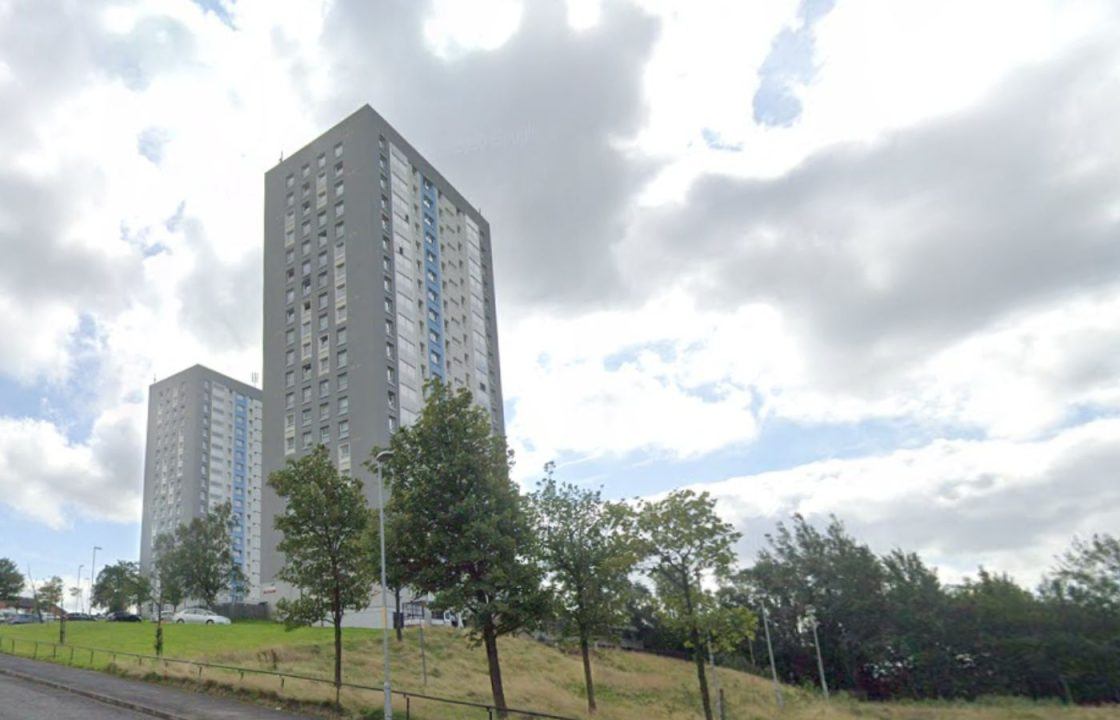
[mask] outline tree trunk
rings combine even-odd
[[[705,665],[699,632],[694,624],[690,629],[690,639],[693,650],[693,655],[697,670],[697,674],[700,690],[705,719],[708,720],[713,720],[713,714],[711,704],[705,669]]]
[[[394,592],[395,596],[395,613],[393,623],[395,629],[397,642],[403,642],[403,619],[401,616],[401,592],[400,588],[396,588]]]
[[[336,707],[339,706],[342,673],[342,634],[341,629],[342,615],[341,608],[336,605],[333,613],[334,635],[334,679],[336,694],[335,703]]]
[[[66,640],[66,623],[65,612],[63,609],[59,617],[59,644],[65,645]]]
[[[585,633],[582,633],[580,641],[580,647],[582,656],[589,713],[594,714],[597,709],[595,698],[590,660],[589,647],[589,640]]]
[[[498,654],[496,630],[491,619],[487,618],[483,625],[483,636],[487,657],[494,704],[498,710],[498,717],[503,718],[508,717],[505,700]]]

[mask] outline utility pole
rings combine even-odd
[[[84,564],[80,564],[77,573],[76,588],[78,591],[77,599],[78,603],[77,611],[83,613],[85,612],[83,598],[83,593],[81,583],[81,573],[84,567]]]
[[[765,632],[775,694],[777,705],[781,708],[784,706],[780,686],[776,672],[776,668],[772,646],[768,620],[768,614],[764,605],[762,611]]]
[[[826,680],[817,628],[818,624],[815,616],[811,615],[809,619],[813,635],[817,658],[821,685],[824,697],[827,703],[829,700],[829,691]]]
[[[384,705],[383,716],[384,720],[392,720],[392,708],[389,643],[387,577],[385,541],[384,487],[382,467],[382,462],[392,456],[392,452],[387,449],[377,454],[375,459],[378,467],[378,503],[379,507],[380,565],[382,604],[383,638],[384,690]]]
[[[93,607],[94,585],[96,574],[95,570],[96,568],[96,554],[98,550],[103,549],[100,547],[95,545],[93,547],[90,576],[90,603],[89,605],[91,612]]]

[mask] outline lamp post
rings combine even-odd
[[[79,612],[84,612],[84,608],[83,601],[81,583],[80,579],[84,564],[80,564],[78,568],[77,574],[76,589],[78,590],[77,603],[78,607],[75,609]]]
[[[95,571],[96,567],[96,555],[97,551],[102,549],[101,547],[95,545],[93,547],[90,576],[90,609],[92,610],[93,606],[94,590],[94,583],[96,575]]]
[[[762,606],[762,612],[766,639],[769,656],[776,701],[779,708],[784,706],[777,674],[769,629],[768,616],[765,606]]]
[[[808,617],[808,621],[811,627],[815,646],[822,690],[826,702],[829,701],[829,692],[826,679],[818,634],[818,622],[814,613],[810,610]]]
[[[389,650],[388,605],[385,539],[384,489],[382,463],[393,455],[391,450],[383,450],[376,455],[378,482],[378,497],[380,552],[380,577],[382,600],[383,643],[384,687],[384,708],[383,717],[387,720],[392,720],[391,683]]]

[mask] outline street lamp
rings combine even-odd
[[[92,610],[93,606],[94,588],[94,580],[96,575],[95,571],[96,565],[96,555],[97,551],[102,549],[101,546],[93,546],[90,579],[90,609]]]
[[[826,680],[817,628],[819,624],[815,616],[815,613],[811,607],[807,614],[806,620],[811,627],[817,658],[822,690],[826,703],[829,699],[829,692]]]
[[[77,606],[76,610],[79,612],[84,612],[81,583],[80,580],[81,573],[84,567],[84,564],[80,564],[78,568],[77,575],[76,588],[78,592],[77,601]]]
[[[384,496],[382,463],[393,455],[391,450],[383,450],[376,455],[375,460],[377,464],[380,550],[380,579],[382,600],[383,647],[384,683],[384,708],[383,717],[387,720],[392,720],[391,684],[389,650],[387,577],[386,566]]]

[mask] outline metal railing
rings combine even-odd
[[[76,653],[89,654],[89,668],[94,668],[94,659],[96,655],[107,656],[111,665],[118,666],[117,657],[136,659],[138,666],[142,666],[146,660],[153,666],[163,665],[165,677],[168,663],[197,667],[197,680],[202,681],[204,669],[238,673],[242,681],[246,674],[279,678],[278,695],[283,696],[286,680],[296,680],[330,686],[336,689],[349,689],[380,694],[384,692],[383,687],[346,682],[336,685],[333,679],[264,669],[220,664],[200,661],[111,650],[0,635],[0,652],[19,657],[29,657],[34,660],[63,662],[73,667]],[[413,701],[417,700],[486,710],[488,720],[501,717],[501,710],[494,705],[431,695],[409,691],[393,689],[392,694],[404,700],[405,720],[410,720]],[[508,718],[533,718],[547,720],[577,720],[572,717],[515,708],[506,708],[504,712]],[[16,652],[17,643],[33,645],[31,655],[25,655]],[[190,676],[176,676],[190,681]],[[42,647],[50,648],[41,652]]]

